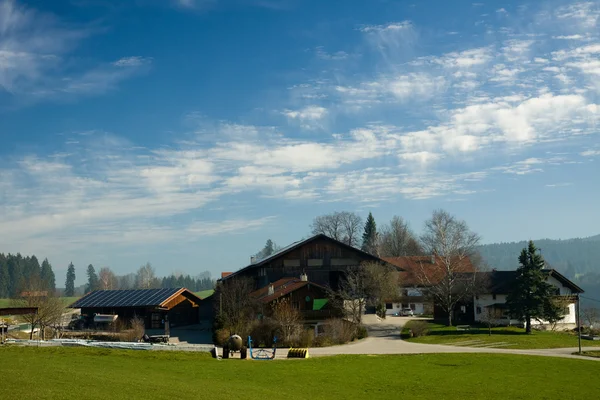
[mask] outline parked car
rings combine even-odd
[[[400,313],[403,316],[414,316],[413,310],[409,308],[403,308]]]

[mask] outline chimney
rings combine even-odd
[[[274,288],[273,284],[269,284],[268,289],[268,295],[273,295],[274,293]]]
[[[306,273],[304,271],[300,276],[300,280],[306,282],[304,281],[308,281],[308,278]]]
[[[435,254],[432,254],[431,257],[431,264],[435,264]]]
[[[255,256],[251,256],[250,259],[250,263],[253,264],[256,262],[256,258]]]

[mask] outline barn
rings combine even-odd
[[[165,327],[165,323],[169,322],[169,327],[173,327],[196,324],[199,322],[201,299],[186,288],[165,288],[163,289],[112,290],[96,290],[84,296],[68,307],[75,309],[81,309],[82,316],[90,323],[103,316],[117,316],[120,321],[129,321],[134,317],[139,317],[143,319],[147,329],[161,329]]]

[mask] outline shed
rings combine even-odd
[[[199,323],[199,307],[202,300],[192,292],[185,288],[167,288],[162,289],[115,290],[99,290],[91,292],[70,305],[69,308],[81,309],[81,314],[91,321],[98,315],[117,315],[118,319],[128,321],[136,316],[144,319],[146,328],[153,329],[163,329],[167,320],[170,327],[181,326]]]

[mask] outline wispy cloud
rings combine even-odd
[[[150,58],[136,57],[126,57],[112,63],[100,62],[94,67],[77,68],[77,63],[70,60],[71,55],[82,41],[99,30],[92,25],[86,26],[74,26],[66,23],[54,15],[40,12],[22,5],[14,1],[0,1],[0,88],[17,98],[29,101],[43,99],[58,99],[66,95],[103,93],[107,90],[114,88],[117,83],[135,74],[150,62]]]

